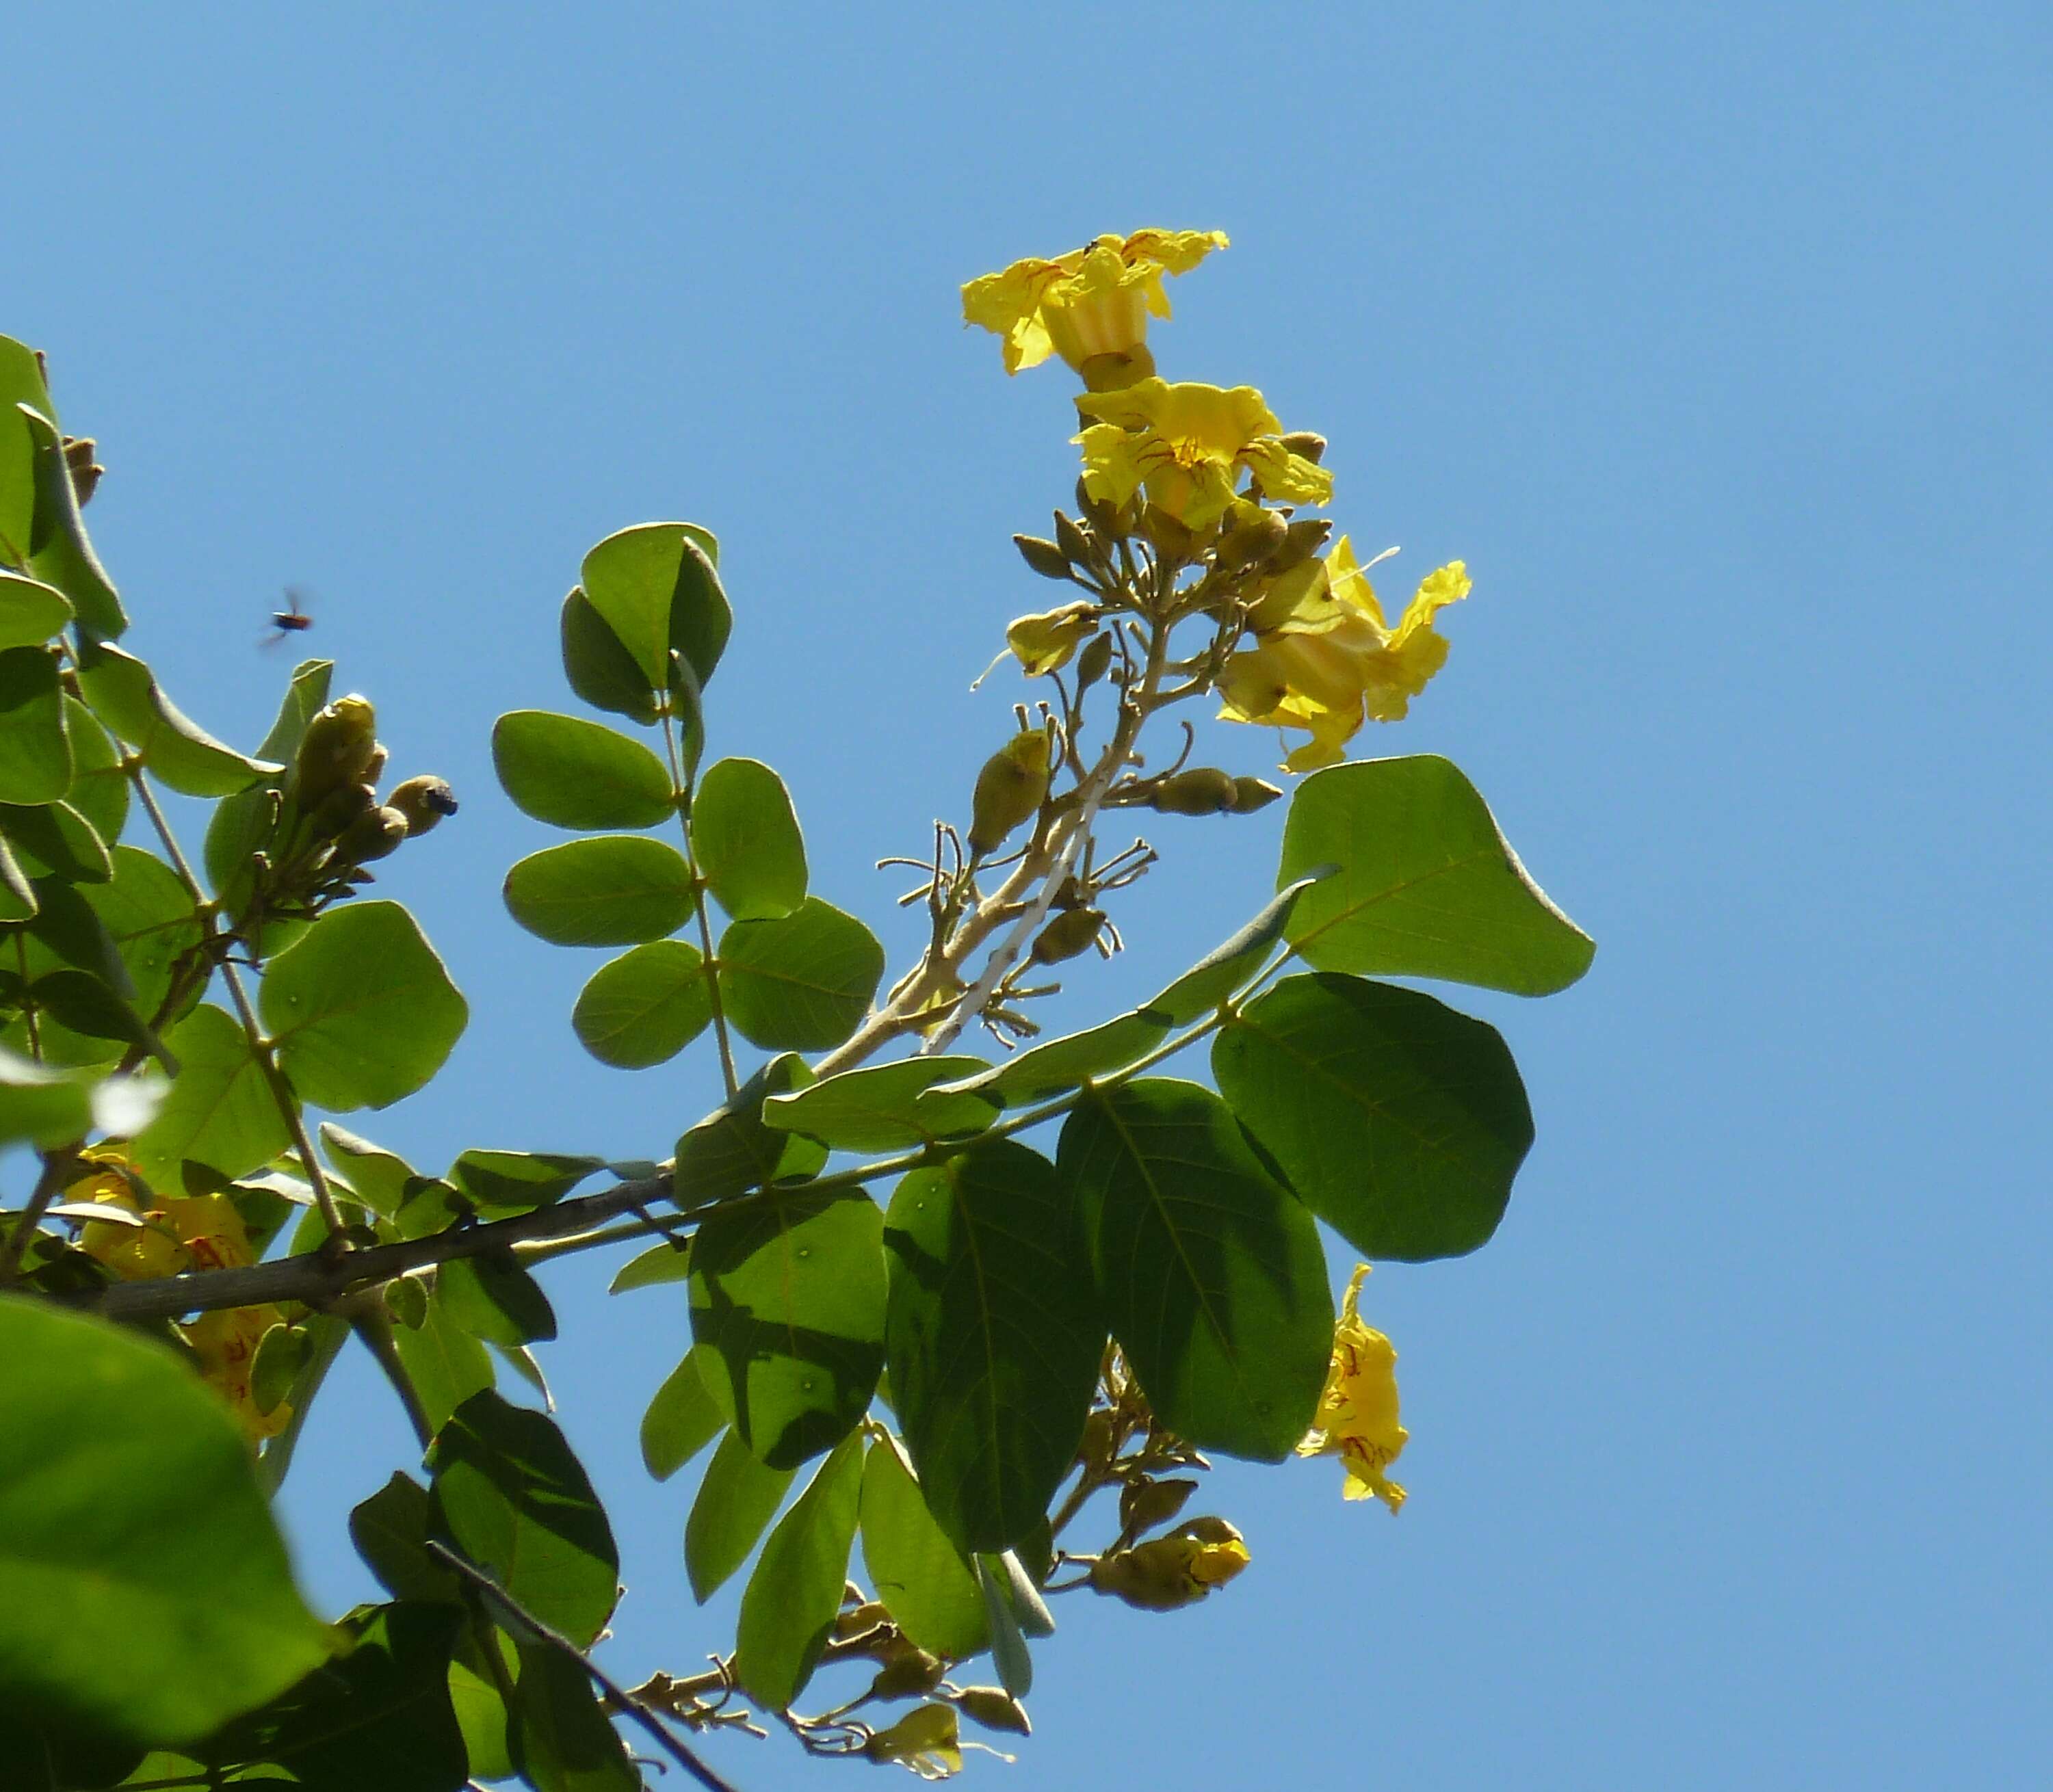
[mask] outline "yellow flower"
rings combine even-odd
[[[1103,234],[1086,247],[1050,260],[1030,258],[974,280],[962,288],[964,320],[999,335],[1007,374],[1038,365],[1055,352],[1074,368],[1101,355],[1127,355],[1144,347],[1148,313],[1165,319],[1172,315],[1162,278],[1182,274],[1229,240],[1222,232],[1176,232],[1150,229],[1125,237]]]
[[[184,1272],[191,1263],[169,1213],[159,1206],[144,1210],[137,1190],[145,1186],[133,1179],[126,1156],[116,1148],[100,1146],[80,1153],[80,1163],[88,1171],[67,1186],[64,1198],[69,1202],[119,1208],[137,1216],[142,1223],[135,1226],[114,1221],[88,1220],[80,1234],[79,1247],[124,1280],[149,1280]]]
[[[267,1414],[257,1408],[251,1386],[251,1373],[257,1347],[267,1331],[284,1319],[277,1306],[268,1304],[207,1312],[182,1327],[186,1340],[196,1355],[202,1376],[226,1398],[245,1435],[253,1441],[275,1436],[284,1429],[291,1416],[290,1402],[282,1400]]]
[[[928,1703],[917,1707],[889,1727],[869,1736],[862,1751],[872,1762],[902,1763],[924,1778],[940,1780],[960,1770],[964,1763],[957,1715],[950,1705]]]
[[[1399,1396],[1394,1372],[1396,1355],[1388,1338],[1361,1322],[1357,1308],[1360,1291],[1370,1269],[1358,1265],[1349,1282],[1337,1326],[1333,1358],[1313,1427],[1297,1448],[1300,1456],[1338,1453],[1348,1473],[1344,1497],[1351,1500],[1373,1496],[1383,1500],[1394,1516],[1407,1498],[1405,1489],[1387,1478],[1383,1471],[1402,1453],[1409,1436],[1399,1421]]]
[[[1152,377],[1121,390],[1086,394],[1076,400],[1080,412],[1099,419],[1073,440],[1082,447],[1085,486],[1092,496],[1117,507],[1144,487],[1151,502],[1195,531],[1222,517],[1234,500],[1239,475],[1248,472],[1261,494],[1274,501],[1325,504],[1332,496],[1333,476],[1316,464],[1284,446],[1278,422],[1257,390],[1248,386],[1227,389],[1195,383],[1172,384]]]
[[[1472,586],[1462,562],[1450,563],[1423,580],[1395,629],[1388,625],[1365,570],[1356,563],[1348,539],[1342,536],[1326,559],[1283,574],[1250,611],[1257,645],[1228,657],[1220,678],[1224,720],[1308,730],[1313,739],[1286,757],[1288,768],[1300,772],[1337,762],[1364,720],[1398,721],[1447,659],[1447,642],[1433,627],[1438,611],[1467,595]]]
[[[1020,617],[1008,625],[1006,634],[1008,647],[1027,676],[1038,676],[1057,670],[1067,663],[1079,644],[1097,629],[1101,611],[1089,601],[1078,601],[1051,610]]]

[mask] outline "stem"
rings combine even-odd
[[[731,1102],[740,1088],[730,1036],[717,981],[717,968],[705,899],[705,887],[697,867],[688,818],[692,784],[685,774],[677,747],[673,717],[666,708],[662,716],[663,736],[674,790],[682,800],[677,813],[685,846],[685,857],[691,875],[693,910],[702,955],[702,970],[707,986],[710,1016],[716,1037],[726,1094]]]
[[[75,1150],[65,1147],[45,1156],[35,1187],[11,1233],[0,1245],[0,1283],[12,1278],[44,1214],[65,1184],[77,1161]]]

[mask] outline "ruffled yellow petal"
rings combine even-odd
[[[1396,1354],[1389,1339],[1360,1319],[1358,1299],[1369,1267],[1360,1265],[1351,1279],[1335,1328],[1333,1355],[1313,1429],[1297,1448],[1299,1455],[1339,1454],[1348,1475],[1343,1496],[1349,1500],[1377,1497],[1395,1514],[1407,1497],[1404,1488],[1388,1479],[1383,1472],[1403,1451],[1409,1436],[1399,1421],[1399,1398],[1395,1374]]]
[[[1142,230],[1127,237],[1105,234],[1083,248],[1051,259],[1032,257],[972,281],[962,288],[964,320],[1000,335],[1008,374],[1038,364],[1057,352],[1074,367],[1097,355],[1128,354],[1144,343],[1147,315],[1171,315],[1162,279],[1187,272],[1213,249],[1228,246],[1224,233]]]

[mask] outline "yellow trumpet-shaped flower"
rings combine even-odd
[[[1234,501],[1240,475],[1249,473],[1261,495],[1279,502],[1325,504],[1333,495],[1332,475],[1283,444],[1278,422],[1257,389],[1168,382],[1151,377],[1121,390],[1086,394],[1076,400],[1081,413],[1099,419],[1073,440],[1082,447],[1085,487],[1092,496],[1117,507],[1144,488],[1150,501],[1194,531],[1203,529],[1223,515]]]
[[[1297,1447],[1300,1456],[1337,1453],[1348,1472],[1344,1496],[1350,1501],[1373,1496],[1382,1500],[1394,1516],[1407,1498],[1405,1488],[1388,1479],[1383,1471],[1402,1453],[1409,1435],[1399,1421],[1399,1397],[1394,1371],[1396,1356],[1390,1339],[1361,1321],[1358,1312],[1359,1294],[1369,1270],[1366,1265],[1357,1266],[1348,1284],[1337,1324],[1333,1358],[1313,1429]]]
[[[1463,562],[1450,563],[1423,579],[1395,627],[1389,625],[1364,568],[1357,564],[1348,538],[1341,537],[1325,560],[1287,572],[1255,602],[1250,614],[1257,645],[1228,657],[1219,680],[1225,720],[1309,731],[1312,739],[1286,757],[1287,768],[1301,772],[1338,762],[1365,720],[1398,721],[1447,659],[1448,644],[1433,626],[1438,611],[1467,595],[1472,586]]]
[[[1076,369],[1099,355],[1129,355],[1144,346],[1147,316],[1169,318],[1172,309],[1163,286],[1164,276],[1180,275],[1195,266],[1211,250],[1228,246],[1223,232],[1146,230],[1125,237],[1103,234],[1085,247],[1051,259],[1030,258],[974,280],[962,288],[964,320],[1000,335],[1007,374],[1038,365],[1055,353]]]
[[[950,1705],[927,1703],[914,1708],[887,1728],[870,1735],[862,1751],[873,1762],[903,1764],[923,1778],[940,1780],[960,1771],[964,1761],[957,1713]]]

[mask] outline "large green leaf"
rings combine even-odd
[[[351,1510],[348,1524],[351,1538],[361,1559],[389,1594],[396,1600],[462,1605],[459,1582],[453,1571],[429,1552],[426,1546],[434,1530],[434,1501],[428,1490],[402,1471],[395,1470],[385,1484]]]
[[[183,1746],[279,1692],[327,1658],[330,1640],[295,1591],[284,1545],[257,1485],[248,1449],[226,1403],[169,1349],[121,1329],[22,1297],[0,1300],[0,1704],[135,1746]]]
[[[672,1284],[688,1280],[690,1266],[689,1241],[674,1242],[668,1238],[638,1254],[617,1272],[608,1285],[608,1294],[617,1294],[653,1286]]]
[[[795,1053],[784,1053],[760,1068],[729,1102],[691,1128],[677,1141],[673,1182],[677,1203],[687,1210],[740,1194],[767,1182],[811,1177],[823,1166],[829,1155],[827,1148],[804,1136],[779,1132],[764,1123],[761,1112],[767,1097],[811,1084],[813,1072]]]
[[[244,790],[283,770],[280,764],[240,754],[206,733],[171,704],[145,663],[105,643],[88,643],[82,649],[77,669],[86,704],[110,731],[139,753],[147,770],[167,786],[188,796],[220,798]]]
[[[0,650],[0,802],[29,805],[52,802],[66,795],[73,778],[73,762],[57,662],[48,649],[33,646]]]
[[[1300,786],[1286,821],[1278,884],[1286,885],[1329,864],[1339,869],[1300,897],[1289,920],[1288,936],[1302,959],[1317,970],[1440,978],[1529,995],[1547,994],[1574,982],[1590,966],[1595,944],[1545,896],[1511,850],[1479,794],[1452,763],[1431,755],[1339,765],[1314,774]]]
[[[459,1792],[468,1776],[467,1754],[449,1693],[448,1672],[464,1614],[447,1605],[400,1603],[359,1609],[338,1627],[349,1640],[347,1652],[308,1676],[278,1700],[209,1739],[202,1753],[224,1766],[250,1760],[290,1770],[294,1782],[308,1792]]]
[[[605,1167],[604,1161],[595,1158],[554,1154],[474,1149],[462,1152],[451,1164],[447,1179],[489,1216],[495,1218],[554,1202],[591,1174]]]
[[[1143,1006],[1142,1014],[1161,1017],[1176,1025],[1188,1025],[1219,1006],[1256,975],[1283,935],[1300,896],[1329,870],[1321,870],[1285,886],[1252,920]]]
[[[644,1465],[654,1480],[668,1480],[708,1445],[725,1425],[720,1408],[705,1385],[695,1350],[688,1352],[662,1384],[646,1410],[639,1429],[639,1441]]]
[[[87,535],[73,483],[63,452],[62,437],[52,412],[26,408],[19,412],[34,446],[35,514],[31,531],[32,554],[26,569],[34,577],[63,591],[73,606],[82,636],[112,639],[124,631],[128,624],[117,595]]]
[[[1058,1167],[1080,1200],[1086,1243],[1104,1312],[1159,1418],[1193,1444],[1258,1460],[1282,1461],[1310,1426],[1329,1363],[1333,1316],[1323,1254],[1311,1214],[1265,1169],[1224,1103],[1202,1086],[1168,1079],[1143,1079],[1085,1094],[1062,1131]]]
[[[902,1630],[916,1645],[945,1658],[960,1659],[975,1654],[988,1645],[983,1602],[968,1563],[932,1516],[914,1473],[891,1437],[873,1441],[864,1463],[860,1516],[862,1554],[871,1584]]]
[[[652,826],[675,814],[676,799],[669,773],[648,747],[599,723],[546,711],[519,711],[500,716],[493,730],[493,747],[495,768],[507,794],[527,814],[551,825],[571,829],[614,829]]]
[[[169,994],[178,962],[201,941],[202,927],[193,900],[175,872],[155,855],[136,847],[122,845],[113,848],[112,880],[81,892],[110,938],[133,987],[135,1008],[147,1018],[154,1018]]]
[[[1147,1012],[1131,1012],[1076,1033],[1051,1040],[1013,1056],[991,1069],[935,1091],[936,1094],[979,1092],[1012,1108],[1078,1088],[1086,1080],[1102,1077],[1136,1061],[1162,1041],[1169,1030],[1166,1021]]]
[[[460,1326],[449,1313],[437,1288],[427,1299],[422,1324],[395,1327],[394,1339],[402,1362],[420,1399],[430,1429],[440,1432],[455,1412],[473,1397],[494,1386],[495,1373],[490,1355],[482,1343]]]
[[[774,1466],[794,1467],[842,1438],[869,1407],[882,1364],[885,1293],[881,1214],[866,1195],[846,1190],[813,1191],[801,1188],[773,1190],[753,1202],[708,1214],[693,1239],[690,1296],[693,1337],[708,1351],[701,1364],[709,1389],[741,1438],[761,1460]]]
[[[638,1792],[644,1785],[583,1665],[555,1648],[523,1637],[519,1643],[518,1714],[519,1751],[525,1778],[541,1792]]]
[[[547,941],[564,946],[612,946],[635,944],[661,939],[675,931],[691,913],[693,885],[690,869],[679,852],[663,842],[641,836],[617,835],[571,841],[536,853],[517,862],[507,874],[504,890],[505,903],[515,921]]]
[[[846,1039],[867,1014],[885,963],[883,948],[862,922],[817,898],[808,897],[795,911],[779,920],[736,920],[728,927],[718,947],[720,988],[728,1018],[751,1042],[767,1050],[826,1050]]]
[[[658,719],[659,693],[641,673],[634,657],[580,589],[574,589],[565,600],[560,618],[561,654],[567,681],[575,694],[595,707],[649,725]]]
[[[112,847],[123,832],[130,804],[130,788],[120,751],[106,730],[82,702],[67,694],[64,709],[73,756],[73,779],[66,799],[89,821],[101,840]]]
[[[775,920],[791,914],[807,895],[807,869],[803,838],[787,790],[775,771],[752,759],[726,759],[705,771],[693,798],[689,829],[694,858],[714,897],[733,920]]]
[[[960,1550],[1002,1551],[1030,1535],[1073,1461],[1095,1387],[1107,1328],[1091,1294],[1074,1190],[1041,1155],[1012,1140],[986,1141],[935,1167],[913,1171],[901,1181],[885,1218],[889,1297],[885,1351],[892,1397],[929,1508]]]
[[[666,1061],[691,1043],[710,1021],[712,997],[711,982],[698,949],[681,939],[660,939],[634,947],[601,968],[585,985],[573,1008],[572,1025],[581,1044],[598,1061],[616,1068],[643,1069]]]
[[[552,1339],[557,1335],[557,1323],[549,1300],[535,1277],[507,1250],[453,1259],[442,1265],[438,1276],[438,1289],[448,1316],[463,1329],[484,1342],[510,1348]]]
[[[581,586],[589,602],[630,654],[638,671],[654,689],[667,689],[672,684],[670,653],[681,653],[700,688],[711,678],[732,628],[732,614],[712,559],[701,544],[702,532],[681,523],[657,523],[635,526],[606,538],[587,555],[581,570]]]
[[[1532,1114],[1513,1057],[1496,1030],[1419,992],[1332,973],[1290,978],[1239,1012],[1214,1041],[1212,1065],[1222,1094],[1311,1209],[1368,1257],[1419,1261],[1464,1254],[1488,1241],[1505,1210],[1515,1174],[1533,1139]]]
[[[284,1069],[303,1100],[334,1111],[387,1106],[421,1088],[439,1070],[467,1023],[469,1007],[407,910],[396,903],[358,902],[324,914],[298,940],[273,959],[261,986],[260,1008]]]
[[[771,1710],[783,1711],[803,1691],[819,1659],[842,1602],[847,1565],[859,1515],[864,1440],[859,1433],[848,1437],[821,1465],[811,1483],[771,1532],[742,1598],[733,1665],[737,1679],[752,1696]]]
[[[8,649],[39,645],[61,633],[71,619],[73,606],[61,590],[26,575],[0,568],[0,649]],[[0,433],[4,433],[7,420],[0,418]]]
[[[234,1179],[268,1163],[290,1143],[290,1133],[264,1073],[237,1020],[210,1003],[202,1006],[167,1032],[164,1042],[182,1068],[155,1120],[132,1143],[138,1167],[153,1186],[173,1190],[183,1188],[182,1166],[189,1160]]]
[[[617,1598],[618,1557],[610,1525],[583,1469],[555,1423],[543,1414],[512,1406],[489,1389],[470,1396],[439,1431],[428,1456],[436,1500],[450,1540],[473,1561],[491,1574],[516,1604],[583,1647],[590,1647],[603,1629]]]
[[[774,1516],[795,1472],[792,1468],[771,1468],[760,1462],[731,1431],[723,1437],[706,1470],[687,1519],[684,1546],[688,1577],[696,1599],[702,1604],[743,1565]]]
[[[996,1099],[982,1093],[937,1091],[932,1085],[977,1077],[987,1068],[979,1060],[965,1057],[917,1057],[838,1073],[793,1093],[770,1098],[763,1104],[763,1118],[771,1127],[806,1134],[832,1147],[857,1151],[889,1151],[979,1131],[990,1125],[999,1111]]]
[[[325,1155],[345,1174],[352,1189],[375,1213],[388,1218],[395,1216],[410,1194],[425,1180],[403,1159],[333,1122],[323,1122],[318,1130]]]

